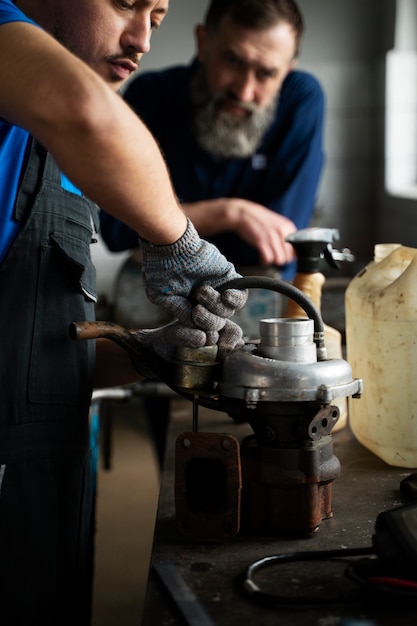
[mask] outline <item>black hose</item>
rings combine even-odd
[[[237,289],[242,290],[252,288],[263,288],[283,294],[296,302],[305,312],[308,318],[313,319],[314,323],[315,342],[318,348],[324,348],[324,326],[320,311],[317,308],[312,302],[301,290],[286,282],[275,278],[262,276],[245,276],[245,277],[234,279],[224,284],[217,288],[221,293],[228,289]]]

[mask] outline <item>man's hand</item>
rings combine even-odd
[[[293,246],[285,241],[286,237],[297,230],[295,224],[288,218],[278,214],[264,206],[248,200],[237,198],[221,198],[182,205],[184,209],[202,235],[207,236],[229,231],[233,232],[258,250],[262,264],[281,266],[294,260],[296,255]]]
[[[192,223],[188,221],[187,228],[182,237],[171,245],[157,245],[141,240],[143,260],[142,270],[146,292],[150,301],[166,310],[185,327],[204,330],[204,342],[200,345],[211,345],[227,335],[227,349],[232,349],[241,339],[241,333],[237,326],[229,321],[226,331],[222,332],[226,325],[226,320],[232,316],[235,310],[244,306],[248,292],[239,290],[226,290],[221,294],[215,289],[240,276],[233,266],[219,251],[216,247],[200,238]]]

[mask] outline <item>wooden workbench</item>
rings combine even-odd
[[[307,537],[267,537],[239,535],[228,541],[201,541],[184,537],[176,527],[174,504],[174,443],[178,433],[192,430],[192,406],[187,400],[174,399],[172,405],[166,464],[163,473],[143,622],[143,626],[178,626],[187,624],[155,571],[155,564],[172,564],[177,572],[192,590],[213,624],[220,626],[276,626],[331,626],[359,624],[348,620],[355,618],[373,626],[414,626],[417,622],[417,605],[404,607],[396,600],[388,605],[366,603],[360,606],[351,604],[298,608],[272,608],[254,603],[242,589],[242,575],[254,560],[280,553],[364,547],[371,546],[375,522],[378,513],[409,503],[400,498],[400,481],[409,475],[413,470],[390,467],[357,443],[347,427],[334,434],[334,450],[342,465],[341,476],[333,482],[333,518],[323,521],[316,533]],[[287,593],[289,589],[298,589],[298,593],[324,595],[356,587],[344,575],[345,563],[324,561],[269,568],[257,574],[256,583],[274,593]],[[239,440],[252,431],[248,425],[236,424],[225,414],[205,409],[199,409],[199,430],[234,434]]]

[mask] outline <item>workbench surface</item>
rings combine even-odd
[[[334,453],[341,463],[341,475],[333,482],[332,493],[333,518],[323,521],[316,533],[301,537],[277,536],[271,537],[238,535],[232,539],[203,541],[184,536],[176,527],[174,499],[174,455],[175,439],[180,432],[192,431],[192,404],[185,400],[176,399],[171,402],[171,415],[165,468],[163,472],[143,622],[143,626],[180,626],[186,624],[193,626],[243,626],[247,624],[258,626],[332,626],[358,624],[354,619],[373,626],[414,626],[417,622],[417,601],[404,607],[397,597],[386,603],[338,604],[292,608],[257,605],[242,589],[242,576],[253,561],[276,554],[294,552],[371,547],[377,514],[410,503],[400,496],[400,481],[410,475],[413,470],[390,467],[359,444],[347,427],[334,434]],[[287,594],[292,590],[299,594],[327,597],[336,592],[349,591],[357,587],[343,574],[347,563],[339,560],[333,561],[304,562],[263,569],[255,575],[255,582],[264,590],[276,594]],[[179,576],[193,592],[207,617],[195,616],[186,621],[155,571],[161,566],[173,567],[174,577]],[[199,408],[199,431],[230,433],[240,439],[253,431],[247,424],[236,424],[226,414]]]

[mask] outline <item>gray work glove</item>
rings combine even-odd
[[[154,351],[157,355],[168,361],[175,359],[175,349],[179,346],[184,346],[190,348],[199,348],[204,346],[206,342],[206,333],[200,329],[187,327],[181,324],[177,321],[175,321],[158,328],[137,330],[136,335],[146,348],[147,347]]]
[[[172,322],[162,327],[151,329],[143,329],[136,331],[136,337],[142,342],[144,346],[151,349],[159,356],[168,361],[175,360],[175,351],[177,347],[200,348],[206,345],[213,345],[218,344],[218,360],[222,360],[234,348],[244,346],[241,328],[229,320],[225,320],[225,324],[219,332],[213,331],[208,343],[207,338],[208,333],[197,328],[193,328],[182,325],[179,321]]]
[[[192,312],[192,320],[197,327],[206,331],[207,340],[205,345],[211,345],[218,344],[218,356],[219,360],[223,360],[225,356],[234,349],[244,345],[242,329],[236,324],[229,319],[233,314],[236,308],[240,308],[242,300],[242,292],[244,295],[244,302],[248,296],[246,291],[228,289],[222,295],[209,285],[205,285],[196,291],[196,299],[198,303],[194,308]]]
[[[142,270],[146,292],[149,300],[165,309],[183,325],[192,328],[198,327],[206,333],[206,345],[219,344],[219,358],[235,347],[242,345],[242,333],[240,328],[228,319],[232,316],[235,310],[244,306],[247,298],[247,291],[232,289],[220,294],[215,288],[240,276],[215,246],[200,238],[192,223],[188,220],[186,231],[179,240],[169,245],[155,245],[141,239],[143,259]],[[191,298],[195,299],[197,304],[191,303]]]

